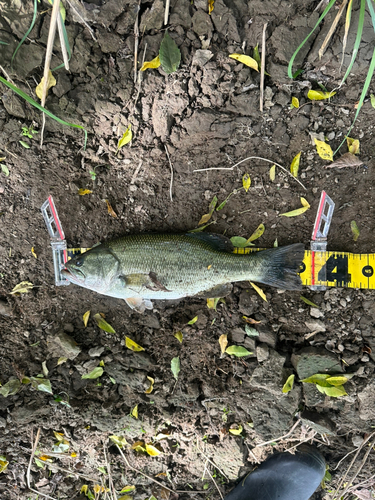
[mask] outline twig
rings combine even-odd
[[[263,108],[264,88],[265,66],[265,49],[266,37],[265,39],[267,24],[269,23],[265,23],[263,27],[262,40],[262,45],[261,64],[260,85],[260,112],[263,112]]]
[[[84,25],[88,30],[89,31],[92,38],[95,42],[97,42],[97,38],[95,37],[94,32],[90,26],[88,24],[78,10],[82,10],[83,8],[80,3],[76,0],[65,0],[74,11]],[[72,5],[72,3],[74,3],[77,5]]]
[[[268,444],[276,442],[286,438],[287,437],[294,431],[297,426],[301,421],[300,420],[296,420],[298,421],[296,422],[288,433],[280,437],[275,439],[271,439],[270,441],[264,442],[260,444],[258,444],[254,447],[256,448],[264,446]]]
[[[275,162],[265,158],[253,156],[244,159],[237,163],[231,167],[212,167],[203,169],[199,169],[193,170],[193,174],[195,172],[209,171],[214,170],[223,170],[230,171],[242,163],[249,160],[254,159],[265,161],[273,164],[277,166],[282,170],[289,175],[297,182],[306,190],[306,187],[296,178],[284,167],[281,165]]]
[[[41,429],[39,428],[37,432],[36,438],[34,443],[32,443],[32,451],[31,453],[26,475],[27,477],[27,485],[29,490],[45,498],[51,499],[52,500],[56,500],[55,498],[43,493],[39,492],[39,491],[32,488],[31,489],[30,482],[30,476],[32,461],[34,457],[38,443],[39,442]]]
[[[207,468],[207,473],[208,473],[216,488],[219,493],[219,494],[221,498],[221,500],[224,500],[224,498],[219,488],[216,483],[216,482],[208,469]]]
[[[42,92],[41,106],[44,107],[46,99],[48,85],[50,65],[52,54],[53,47],[56,31],[57,19],[59,15],[59,10],[60,0],[55,0],[53,4],[49,30],[48,37],[46,52],[44,70]],[[42,124],[40,140],[40,146],[42,147],[43,143],[43,139],[45,124],[45,113],[42,113]]]
[[[167,145],[164,145],[166,153],[169,163],[171,172],[170,189],[169,188],[170,198],[171,202],[173,202],[172,192],[173,184],[173,167],[170,158],[168,150],[166,146]]]
[[[323,56],[327,46],[336,28],[339,21],[344,10],[348,0],[343,0],[343,1],[329,30],[323,42],[321,47],[318,53],[320,61],[322,57]]]
[[[0,69],[5,76],[7,80],[11,82],[14,86],[15,85],[13,80],[10,77],[6,71],[3,67],[3,66],[0,65]]]
[[[139,1],[137,9],[137,14],[134,26],[134,35],[135,39],[134,54],[134,82],[136,85],[138,70],[137,72],[138,56],[139,36],[139,25],[138,27],[139,18],[140,6],[141,0],[139,0]]]
[[[199,448],[198,444],[198,440],[197,439],[196,444],[197,448],[199,453],[202,454],[205,459],[214,467],[223,475],[228,482],[229,482],[229,480],[225,473],[221,470],[220,469],[214,462],[210,460],[206,454]]]
[[[174,494],[179,493],[205,493],[205,491],[204,490],[200,491],[199,490],[195,491],[189,490],[191,491],[179,490],[173,490],[169,488],[166,486],[140,470],[130,465],[129,461],[127,459],[121,449],[118,445],[116,445],[122,457],[126,464],[129,468],[137,473],[142,475],[162,488],[163,488],[169,491]]]
[[[60,12],[57,18],[57,22],[59,35],[61,49],[65,68],[68,72],[69,70],[69,63],[67,51],[64,37],[62,19],[61,20],[61,15]]]
[[[104,443],[103,448],[104,456],[105,458],[108,475],[108,480],[110,491],[110,495],[112,500],[116,500],[116,493],[113,482],[112,477],[110,463],[108,459],[107,460],[106,446]]]
[[[167,25],[168,23],[169,14],[170,6],[170,0],[166,0],[165,12],[164,17],[164,25]]]
[[[141,159],[133,175],[130,183],[131,185],[134,184],[140,170],[143,162],[143,160]]]
[[[138,85],[136,98],[134,102],[132,113],[132,117],[133,116],[135,111],[135,107],[137,103],[140,94],[142,79],[142,72],[140,71],[138,71]],[[147,47],[147,43],[145,43],[145,46],[143,54],[142,65],[142,67],[145,60],[145,56]]]

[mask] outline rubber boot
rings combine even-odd
[[[308,445],[301,445],[297,450],[295,456],[287,452],[273,454],[255,470],[243,479],[225,498],[225,500],[308,500],[318,487],[325,474],[326,468],[325,461],[323,457],[316,448]]]

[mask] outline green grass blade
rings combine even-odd
[[[294,60],[300,50],[313,33],[324,18],[334,4],[335,4],[336,0],[330,0],[329,4],[327,6],[319,18],[317,22],[312,30],[299,46],[296,50],[292,56],[288,65],[288,74],[289,78],[293,78],[293,76],[292,69]]]
[[[84,149],[86,149],[87,139],[87,131],[83,126],[67,122],[61,119],[43,107],[28,95],[20,89],[9,82],[0,76],[0,82],[4,83],[8,87],[25,100],[36,108],[41,111],[54,120],[63,125],[75,128],[82,129],[85,135],[84,145]]]
[[[340,84],[340,88],[341,87],[350,73],[351,70],[356,58],[361,40],[363,29],[365,12],[365,8],[366,0],[361,0],[360,10],[357,31],[357,33],[354,45],[352,56],[350,63],[342,80]]]
[[[16,48],[12,56],[11,61],[11,71],[13,68],[13,61],[19,49],[22,45],[26,39],[33,28],[34,27],[37,15],[37,0],[34,0],[34,5],[33,18],[31,24],[29,28]]]
[[[1,41],[0,40],[0,44],[7,45],[9,45],[9,43]]]

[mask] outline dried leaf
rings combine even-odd
[[[195,324],[198,319],[198,316],[195,317],[187,323],[187,325],[191,325]]]
[[[294,158],[291,163],[290,171],[295,178],[299,177],[298,176],[298,171],[299,169],[301,152],[299,152]]]
[[[249,174],[247,173],[245,173],[242,178],[242,180],[243,188],[244,188],[247,193],[249,189],[251,184],[251,179]]]
[[[145,452],[145,443],[142,441],[137,441],[130,447],[134,450],[138,452]]]
[[[248,239],[246,242],[247,244],[257,239],[262,236],[265,230],[265,226],[262,224],[261,223],[258,227]]]
[[[325,381],[334,386],[340,386],[344,384],[348,381],[348,378],[344,376],[331,376],[326,379],[327,380]]]
[[[347,144],[349,152],[350,153],[354,155],[357,154],[359,154],[360,143],[358,139],[354,139],[347,137]]]
[[[36,258],[37,260],[37,255],[33,246],[31,249],[31,252],[35,259]]]
[[[5,384],[0,389],[0,394],[4,397],[15,395],[20,389],[22,385],[19,379],[11,379]]]
[[[293,388],[295,376],[294,374],[293,374],[289,376],[282,389],[283,394],[284,393],[287,393],[291,391]]]
[[[96,322],[99,328],[106,332],[111,334],[115,334],[116,333],[112,326],[104,320],[100,313],[98,313],[94,315],[94,319]]]
[[[183,340],[183,335],[181,331],[178,331],[174,336],[181,344]]]
[[[221,353],[224,354],[228,344],[227,335],[228,334],[222,334],[219,339],[219,344],[221,349]]]
[[[260,296],[264,301],[268,302],[265,294],[263,290],[252,282],[250,281],[249,283]]]
[[[175,378],[177,381],[180,370],[180,358],[178,357],[176,357],[171,360],[171,370]]]
[[[214,9],[214,4],[215,0],[208,0],[208,12],[210,16],[211,14]]]
[[[69,359],[66,357],[59,357],[57,363],[58,366],[66,362]]]
[[[311,307],[319,308],[319,306],[315,304],[311,301],[305,297],[301,296],[300,295],[300,299],[308,305],[313,306]]]
[[[207,307],[216,311],[217,305],[220,299],[221,298],[208,298],[207,301]]]
[[[292,97],[291,107],[293,108],[297,108],[298,109],[300,105],[299,104],[299,99],[296,97]]]
[[[372,107],[375,108],[375,98],[374,94],[370,94],[370,98]]]
[[[131,350],[136,352],[145,351],[145,349],[141,346],[139,345],[131,339],[129,337],[125,336],[125,344],[127,348]]]
[[[235,54],[230,54],[229,57],[234,59],[259,72],[258,65],[257,61],[251,57],[250,56],[234,53]]]
[[[238,427],[238,429],[230,428],[229,431],[231,434],[236,435],[237,435],[237,436],[241,434],[243,430],[243,428],[241,424],[239,424]]]
[[[126,440],[123,436],[112,435],[108,437],[113,443],[117,445],[121,448],[125,447],[125,445],[129,445],[128,444]]]
[[[316,145],[317,152],[320,157],[325,160],[333,161],[333,152],[331,146],[328,144],[315,138],[314,137],[314,141]]]
[[[131,124],[129,124],[126,130],[121,138],[118,142],[116,153],[117,154],[119,150],[120,149],[127,144],[132,140],[132,135]]]
[[[256,337],[259,336],[259,332],[254,328],[246,324],[245,327],[245,332],[248,336],[252,337]],[[261,322],[256,322],[259,323]]]
[[[86,329],[88,322],[90,314],[90,310],[88,310],[88,311],[84,313],[83,318],[83,322]]]
[[[33,388],[39,391],[44,392],[51,394],[53,394],[53,393],[50,380],[44,378],[38,377],[30,377],[30,381]]]
[[[273,182],[275,180],[276,170],[276,165],[273,165],[270,169],[269,173],[270,179]]]
[[[246,349],[244,347],[238,346],[233,345],[226,348],[225,352],[230,355],[233,355],[237,357],[242,357],[247,356],[252,354],[254,353],[250,352]]]
[[[214,211],[218,200],[216,196],[215,195],[211,202],[209,207],[209,211],[207,214],[203,215],[201,219],[198,224],[199,225],[207,223],[211,217]]]
[[[178,68],[180,64],[181,58],[181,53],[177,45],[173,39],[172,39],[169,34],[167,30],[161,43],[159,53],[161,65],[163,70],[168,74],[175,72]]]
[[[343,155],[334,162],[330,164],[325,166],[325,168],[334,168],[357,167],[363,165],[363,162],[358,158],[351,153],[349,152]]]
[[[11,294],[16,294],[27,293],[32,289],[34,285],[30,282],[24,281],[16,285],[10,293]]]
[[[245,238],[236,236],[235,236],[230,239],[230,240],[234,247],[240,248],[244,248],[250,246],[255,246]]]
[[[52,87],[56,85],[56,80],[53,75],[51,71],[52,70],[49,70],[48,77],[48,79],[46,91],[46,97],[48,94],[48,90]],[[38,86],[36,88],[36,94],[39,99],[42,100],[43,96],[44,77],[42,77],[42,79]]]
[[[138,419],[138,404],[132,409],[131,413],[131,417],[132,416],[137,419]]]
[[[98,378],[103,375],[103,373],[104,371],[102,367],[99,366],[95,368],[93,370],[87,374],[81,376],[83,377],[80,378],[85,379],[89,379],[93,380]]]
[[[49,372],[49,371],[46,365],[46,361],[45,361],[43,362],[42,363],[42,370],[45,377],[47,377]]]
[[[84,189],[82,188],[78,190],[78,194],[81,196],[88,195],[86,194],[91,194],[92,192],[92,191],[88,189]]]
[[[156,456],[160,455],[161,452],[155,447],[151,445],[145,443],[146,451],[150,456]]]
[[[117,218],[117,215],[113,209],[108,199],[105,200],[107,205],[108,213],[110,215],[114,218]]]
[[[280,214],[280,216],[291,217],[293,217],[298,216],[302,214],[310,208],[310,206],[306,199],[305,199],[301,197],[301,201],[302,207],[300,208],[286,213]]]
[[[353,236],[353,240],[356,242],[358,240],[360,233],[359,229],[355,221],[351,221],[351,229]]]
[[[151,377],[147,376],[147,380],[148,379],[150,383],[150,387],[144,392],[147,394],[148,394],[152,393],[155,380]]]
[[[144,62],[140,70],[141,71],[143,72],[144,71],[147,69],[157,69],[161,64],[159,55],[152,60],[147,62]]]
[[[323,100],[328,99],[336,94],[336,92],[327,92],[321,91],[309,90],[307,97],[311,100]]]

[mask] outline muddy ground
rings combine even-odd
[[[374,111],[368,96],[350,136],[360,139],[360,158],[365,164],[359,168],[326,169],[312,142],[311,133],[319,134],[336,150],[351,124],[373,50],[374,33],[368,12],[358,57],[348,81],[330,101],[310,102],[306,96],[309,89],[319,90],[320,83],[330,91],[338,85],[344,27],[342,21],[321,61],[317,54],[338,10],[334,9],[296,57],[294,69],[301,67],[306,71],[295,81],[287,79],[287,61],[318,20],[317,1],[253,0],[216,0],[210,16],[205,0],[172,1],[168,32],[182,51],[181,67],[168,77],[161,69],[147,70],[134,85],[134,28],[139,2],[123,0],[91,1],[75,4],[88,25],[67,5],[66,26],[72,51],[70,70],[55,70],[57,82],[47,99],[46,107],[62,119],[85,126],[89,134],[86,151],[82,131],[60,125],[47,117],[44,144],[40,147],[41,115],[0,83],[0,155],[10,174],[0,173],[0,306],[0,384],[42,374],[50,380],[53,395],[24,384],[15,395],[0,396],[0,454],[10,463],[0,476],[1,499],[38,499],[27,487],[27,468],[38,428],[41,432],[36,456],[50,455],[49,461],[32,461],[29,477],[33,489],[53,498],[85,498],[81,486],[107,485],[118,494],[126,484],[137,487],[131,498],[143,500],[153,495],[158,500],[178,497],[150,481],[151,477],[178,493],[180,499],[217,499],[229,492],[238,479],[275,450],[293,449],[301,441],[315,442],[327,459],[333,479],[313,497],[328,500],[349,466],[353,453],[375,428],[375,404],[375,310],[373,290],[334,288],[316,293],[304,287],[302,295],[319,306],[319,310],[300,301],[301,292],[283,292],[264,286],[267,303],[246,282],[237,284],[215,311],[208,309],[204,299],[189,298],[170,302],[154,302],[154,309],[141,315],[129,309],[123,301],[105,297],[75,286],[55,287],[51,249],[40,206],[52,194],[70,247],[89,247],[102,240],[128,233],[188,231],[196,227],[214,195],[221,201],[242,185],[242,175],[249,172],[252,182],[247,194],[243,189],[233,195],[208,229],[229,236],[249,236],[261,222],[267,229],[258,242],[261,247],[303,242],[308,249],[321,191],[325,190],[336,204],[327,248],[356,253],[374,253]],[[11,55],[32,21],[33,2],[0,0],[0,39],[1,65],[15,84],[32,97],[41,78],[50,18],[50,3],[39,3],[36,23],[10,68]],[[140,2],[138,60],[155,58],[165,30],[163,1]],[[329,398],[297,380],[323,370],[355,375],[346,385],[347,397]],[[259,74],[227,56],[232,53],[252,54],[267,22],[266,51],[265,110],[259,111]],[[229,169],[247,157],[261,157],[288,167],[297,152],[302,151],[299,178],[304,187],[278,168],[274,183],[269,178],[270,163],[256,158]],[[218,338],[227,333],[229,344],[243,346],[254,354],[242,359],[221,354]],[[370,452],[354,484],[369,478],[375,473],[374,451]],[[312,207],[299,217],[287,219],[278,215],[299,206],[302,195]],[[353,23],[344,60],[344,69],[350,60],[359,10],[354,1]],[[138,441],[155,445],[162,453],[155,457],[130,449]],[[70,448],[61,455],[52,453],[56,431],[64,434]],[[117,141],[131,122],[134,140],[116,155]],[[125,436],[124,454],[137,472],[128,467],[108,436]],[[92,318],[102,312],[117,333],[101,331]],[[14,286],[25,280],[35,285],[29,294],[9,295]],[[257,336],[246,336],[243,315],[258,321]],[[104,374],[97,380],[81,379],[103,361]],[[171,359],[179,356],[182,365],[177,384],[171,372]],[[283,395],[282,386],[290,373],[297,374],[292,392]],[[125,347],[126,335],[146,349],[136,353]],[[348,477],[353,477],[369,445],[363,446]],[[61,64],[61,51],[57,40],[51,67]],[[361,233],[354,243],[350,226],[354,219]],[[300,99],[301,109],[290,109],[292,95]],[[170,187],[171,175],[166,148],[174,170],[171,202]],[[92,313],[86,329],[81,316],[89,309]],[[110,202],[117,217],[108,214],[106,200]],[[40,132],[22,136],[22,127]],[[149,377],[155,380],[153,391],[148,395]],[[216,166],[228,170],[193,171]],[[240,436],[228,431],[243,426]],[[138,404],[138,420],[130,414]],[[80,188],[93,191],[80,197]],[[182,344],[174,335],[182,330]],[[186,324],[198,315],[195,325]]]

